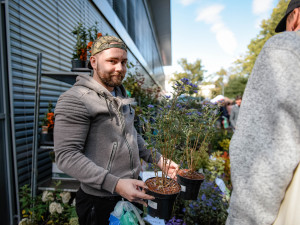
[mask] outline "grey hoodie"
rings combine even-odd
[[[300,162],[300,103],[299,99],[300,87],[300,37],[299,32],[285,32],[275,35],[266,42],[257,59],[243,96],[243,102],[242,102],[237,123],[237,129],[231,140],[230,147],[231,174],[233,190],[230,202],[229,214],[226,225],[269,225],[273,224],[276,218],[287,187],[292,179],[294,170]]]
[[[117,97],[115,97],[105,88],[91,77],[85,75],[77,76],[76,82],[72,88],[59,97],[55,110],[54,149],[58,168],[81,182],[81,188],[85,193],[97,196],[108,196],[115,195],[114,190],[117,183],[120,178],[128,178],[137,179],[140,171],[140,157],[147,162],[153,162],[150,150],[146,149],[144,140],[136,131],[134,127],[134,111],[130,105],[134,100],[126,97],[126,91],[122,85],[114,89]],[[160,159],[160,154],[156,154],[156,160]]]

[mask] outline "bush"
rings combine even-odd
[[[78,225],[78,219],[75,208],[75,198],[72,203],[71,192],[64,192],[57,189],[54,191],[45,191],[41,194],[33,198],[31,196],[31,191],[27,184],[21,188],[20,193],[20,198],[22,213],[22,219],[18,225],[33,225],[56,224],[65,225],[69,224],[74,225]],[[60,184],[58,182],[57,186]]]

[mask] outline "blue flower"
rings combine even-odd
[[[192,113],[186,113],[186,115],[192,115]]]
[[[212,206],[212,203],[209,201],[205,204],[210,207]]]
[[[183,208],[182,211],[184,214],[186,212],[186,208]]]
[[[204,195],[203,193],[201,197],[202,201],[205,201],[206,199],[205,193]]]
[[[216,207],[212,207],[212,208],[215,212],[216,208]]]
[[[164,96],[168,99],[172,96],[166,96],[168,95]]]
[[[189,79],[187,78],[182,78],[181,81],[185,83],[188,83],[189,81]]]
[[[154,108],[154,106],[150,104],[149,103],[148,108]]]

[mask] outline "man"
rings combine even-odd
[[[232,107],[230,115],[230,123],[233,130],[234,132],[236,128],[236,124],[239,112],[240,107],[242,100],[242,96],[236,96],[235,101],[235,105]]]
[[[81,185],[76,197],[76,208],[80,224],[108,224],[109,216],[117,202],[123,197],[127,200],[145,205],[144,199],[154,199],[145,193],[146,186],[143,181],[137,180],[141,168],[140,157],[147,162],[156,162],[162,167],[162,157],[158,152],[155,159],[152,158],[150,150],[146,149],[144,141],[134,128],[134,112],[130,105],[134,99],[127,99],[125,88],[121,84],[126,74],[127,54],[127,49],[122,40],[113,36],[104,36],[97,39],[94,43],[91,50],[90,64],[93,69],[93,77],[80,75],[72,88],[60,96],[55,111],[54,145],[57,165],[61,170],[80,181]],[[174,178],[179,166],[172,161],[168,171],[169,176]]]
[[[289,4],[285,16],[277,26],[276,32],[289,31],[276,35],[268,40],[261,51],[257,59],[243,96],[243,103],[241,107],[237,124],[238,128],[231,141],[230,148],[231,173],[233,188],[228,217],[226,225],[270,225],[274,223],[278,214],[281,203],[285,195],[286,190],[293,177],[293,173],[300,161],[300,105],[298,97],[300,92],[300,30],[300,0],[292,0]],[[291,224],[300,224],[295,222]]]

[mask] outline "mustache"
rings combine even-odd
[[[125,76],[125,74],[119,73],[114,73],[116,74],[111,74],[111,76],[121,76],[121,77]]]

